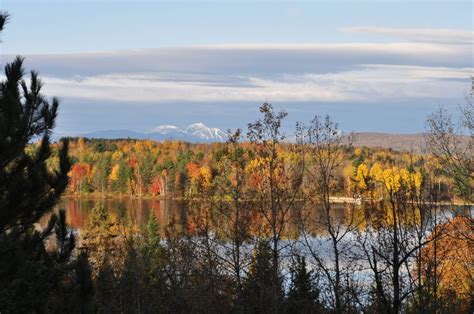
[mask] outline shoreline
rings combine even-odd
[[[107,193],[106,194],[98,193],[88,193],[86,194],[65,194],[62,198],[75,199],[121,199],[144,200],[169,201],[186,201],[199,200],[197,199],[187,199],[183,197],[154,196],[147,195],[143,196],[119,195]],[[329,199],[330,203],[335,204],[351,204],[360,206],[365,203],[369,203],[369,201],[359,198],[348,197],[342,196],[330,196]],[[430,203],[432,204],[436,204],[440,206],[474,206],[474,203],[464,202],[457,200],[453,201],[444,201],[436,203]],[[426,202],[425,204],[431,204]]]

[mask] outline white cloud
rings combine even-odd
[[[338,102],[345,101],[358,102],[362,101],[369,102],[409,98],[441,98],[458,97],[469,87],[469,76],[473,69],[469,68],[458,69],[441,67],[402,66],[384,65],[367,65],[360,69],[336,73],[283,74],[270,78],[254,76],[236,78],[223,76],[218,79],[212,75],[206,76],[192,77],[175,74],[174,76],[149,73],[119,73],[87,77],[79,80],[45,77],[47,94],[65,97],[114,101],[147,102],[188,101],[207,102],[248,101],[261,101],[267,98],[273,101],[309,101]],[[216,80],[236,82],[234,84],[215,84]]]
[[[455,29],[443,29],[421,28],[395,28],[372,26],[357,26],[355,27],[350,27],[340,28],[342,32],[357,33],[375,35],[379,35],[387,37],[393,37],[405,40],[417,42],[425,42],[451,44],[459,44],[472,45],[474,42],[474,33],[467,31]]]
[[[251,101],[262,101],[268,98],[274,101],[370,102],[408,98],[448,98],[462,96],[469,87],[469,78],[473,73],[472,46],[440,42],[351,43],[285,44],[231,44],[75,54],[30,55],[26,59],[26,65],[39,71],[44,78],[46,94],[68,98],[138,102],[194,101],[202,102]],[[417,32],[404,29],[404,33],[413,34]]]
[[[104,75],[117,72],[124,73],[150,72],[161,73],[218,74],[240,76],[261,76],[268,77],[284,73],[298,74],[305,73],[326,73],[346,71],[357,68],[361,64],[382,64],[457,67],[472,67],[472,47],[468,45],[456,45],[425,43],[335,43],[333,44],[234,44],[169,48],[78,54],[60,54],[26,55],[26,65],[39,71],[44,75],[60,77]],[[4,56],[1,60],[10,60],[14,56]]]

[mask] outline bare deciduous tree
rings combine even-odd
[[[337,125],[327,115],[324,119],[316,115],[307,128],[302,125],[297,126],[299,142],[302,146],[303,158],[305,162],[305,177],[307,181],[307,196],[310,206],[322,206],[322,220],[312,216],[310,212],[302,215],[302,228],[304,241],[316,263],[325,275],[331,289],[333,307],[337,313],[341,313],[348,309],[350,301],[343,298],[345,288],[343,282],[349,282],[350,263],[342,264],[342,253],[344,249],[344,240],[347,236],[357,225],[354,214],[354,209],[350,210],[347,219],[340,221],[334,218],[334,208],[330,197],[333,193],[336,184],[335,177],[341,166],[348,156],[349,151],[348,147],[352,142],[352,136],[343,137]],[[330,246],[330,255],[325,259],[321,257],[321,247],[316,245],[310,239],[310,233],[322,231],[327,235]]]
[[[272,254],[272,262],[274,281],[272,312],[277,312],[280,305],[278,286],[280,274],[280,252],[284,249],[281,245],[284,229],[289,218],[290,209],[295,209],[302,180],[302,166],[296,155],[285,155],[281,148],[282,142],[286,138],[281,129],[283,120],[288,113],[282,111],[275,113],[271,104],[265,103],[259,108],[264,117],[248,125],[248,138],[255,146],[255,157],[253,161],[252,170],[255,175],[255,199],[256,205],[266,227],[262,230],[265,237],[269,238]],[[289,146],[292,144],[284,143]]]

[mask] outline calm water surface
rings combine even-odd
[[[112,216],[120,217],[130,219],[135,226],[142,227],[146,225],[151,213],[153,214],[162,226],[166,226],[172,221],[184,223],[186,220],[187,206],[185,202],[173,200],[134,199],[128,198],[73,198],[67,197],[62,199],[58,205],[58,208],[66,210],[68,222],[73,228],[80,229],[85,225],[89,219],[91,211],[94,207],[99,205],[104,207]]]
[[[136,228],[143,229],[152,213],[162,227],[168,226],[171,222],[180,227],[186,226],[190,212],[189,207],[199,208],[199,204],[191,204],[183,201],[171,200],[145,199],[119,198],[80,198],[64,197],[58,205],[58,208],[66,210],[68,222],[74,229],[82,229],[88,222],[92,209],[98,205],[102,206],[108,211],[110,215],[125,221],[131,221]],[[339,204],[333,204],[333,208],[331,214],[331,220],[342,224],[354,213],[360,220],[363,216],[363,208],[359,206]],[[313,206],[309,211],[309,215],[314,219],[318,220],[324,218],[321,206]],[[296,220],[291,218],[286,230],[293,234],[297,231]],[[446,209],[440,210],[449,216],[452,211]]]
[[[89,219],[92,209],[98,205],[103,206],[109,213],[112,217],[129,219],[135,226],[141,229],[145,226],[151,214],[154,215],[161,226],[167,226],[171,223],[184,226],[188,220],[190,205],[194,208],[199,207],[199,204],[191,204],[187,202],[174,200],[141,199],[121,198],[80,198],[64,197],[58,205],[58,208],[66,210],[68,222],[74,229],[80,229],[86,225]],[[332,219],[339,221],[343,221],[351,207],[340,204],[334,204],[333,208]],[[313,217],[321,216],[322,212],[320,207],[316,207],[311,210]],[[292,229],[297,228],[294,226],[287,226]]]

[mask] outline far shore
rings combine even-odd
[[[123,199],[146,200],[162,200],[183,201],[198,200],[194,198],[192,199],[182,197],[170,196],[160,196],[144,195],[140,196],[134,195],[124,195],[108,193],[73,193],[75,194],[68,193],[63,196],[63,198],[78,199]],[[331,204],[348,204],[361,205],[365,203],[369,203],[370,201],[359,198],[350,197],[344,196],[332,196],[328,198]],[[435,203],[441,206],[474,206],[474,203],[466,202],[459,200],[455,200],[453,201],[443,201]]]

